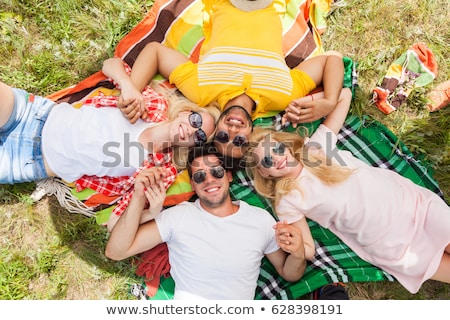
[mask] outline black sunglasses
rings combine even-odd
[[[189,116],[189,122],[192,127],[196,129],[198,129],[194,134],[194,141],[196,145],[201,145],[207,142],[207,136],[205,132],[201,129],[202,123],[202,119],[201,115],[197,112],[192,112]]]
[[[200,184],[204,182],[206,178],[207,172],[206,170],[200,170],[196,172],[192,175],[192,179],[196,184]],[[224,178],[225,170],[222,166],[217,166],[209,169],[210,174],[215,178],[218,179]]]
[[[286,150],[286,146],[285,144],[281,142],[277,142],[273,148],[272,147],[272,152],[275,154],[280,155],[284,154]],[[273,165],[273,158],[270,154],[270,156],[265,156],[261,161],[261,165],[266,168],[271,168]]]
[[[221,143],[225,143],[229,142],[229,135],[227,132],[223,131],[218,131],[215,135],[214,139],[219,142]],[[232,142],[234,145],[239,147],[244,146],[248,144],[246,139],[247,138],[241,135],[236,135],[233,140]]]

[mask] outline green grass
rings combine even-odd
[[[434,85],[450,78],[450,31],[446,24],[450,19],[450,5],[447,0],[394,0],[346,0],[347,6],[334,11],[328,18],[329,25],[323,37],[324,48],[337,50],[358,62],[360,90],[352,112],[368,114],[388,126],[420,158],[432,164],[435,177],[448,199],[450,195],[450,106],[431,115],[424,107],[426,93],[432,86],[415,90],[401,109],[389,115],[383,115],[371,102],[371,90],[384,75],[389,65],[415,42],[425,42],[433,52],[438,62],[439,72]],[[106,259],[104,252],[107,236],[106,230],[96,224],[94,219],[70,213],[60,207],[56,199],[51,196],[33,205],[30,195],[36,185],[29,183],[0,187],[0,299],[129,299],[128,284],[140,282],[133,274],[129,261],[115,262]],[[41,95],[46,95],[76,83],[100,69],[102,61],[111,56],[118,41],[139,22],[151,6],[152,1],[87,0],[15,1],[0,0],[0,80]],[[347,285],[353,299],[449,299],[450,285],[428,281],[416,295],[411,295],[397,283],[384,282]]]
[[[450,197],[450,106],[432,114],[424,107],[426,103],[426,93],[434,86],[450,78],[450,30],[445,26],[445,22],[450,20],[450,3],[445,0],[406,1],[376,0],[355,0],[346,2],[347,6],[334,11],[328,20],[328,28],[323,37],[324,45],[329,49],[337,50],[355,60],[358,64],[360,93],[353,106],[354,112],[368,114],[385,125],[395,133],[418,158],[431,164],[434,171],[434,175],[448,201]],[[434,82],[425,88],[419,88],[411,93],[405,105],[389,115],[382,114],[371,102],[372,90],[386,73],[389,65],[416,42],[424,42],[432,51],[438,63],[438,75]],[[428,281],[415,296],[410,294],[397,283],[378,283],[348,284],[349,290],[354,299],[450,299],[450,285]]]
[[[30,195],[36,185],[29,183],[10,186],[0,186],[0,231],[2,235],[0,250],[0,299],[129,299],[128,284],[141,282],[135,277],[129,261],[113,262],[104,257],[104,249],[107,238],[106,230],[96,224],[94,219],[72,214],[61,208],[55,199],[46,199],[33,205]],[[139,22],[151,6],[152,1],[118,1],[104,0],[82,1],[77,0],[51,1],[10,1],[0,0],[0,55],[2,59],[0,67],[0,80],[9,84],[42,95],[47,95],[78,82],[100,69],[102,61],[111,56],[118,41]]]
[[[33,205],[20,201],[9,201],[0,207],[0,214],[2,218],[0,225],[1,234],[6,235],[2,240],[0,250],[0,299],[129,299],[128,284],[141,282],[134,274],[129,261],[115,262],[107,259],[104,255],[104,249],[107,238],[106,229],[97,225],[95,219],[87,218],[83,216],[69,213],[60,207],[56,200],[50,198]]]
[[[406,1],[376,0],[366,1],[355,0],[346,2],[347,6],[334,11],[328,20],[328,28],[323,37],[325,48],[337,50],[358,62],[359,82],[361,93],[356,105],[361,106],[358,110],[370,115],[384,124],[396,134],[420,158],[430,162],[435,172],[435,177],[447,198],[450,196],[450,108],[445,108],[438,112],[431,113],[424,107],[427,101],[425,95],[434,86],[450,78],[450,31],[445,26],[445,22],[450,20],[450,3],[445,0]],[[437,79],[427,87],[417,89],[410,94],[406,103],[399,110],[388,115],[381,113],[371,102],[372,90],[386,73],[389,65],[412,45],[418,42],[424,42],[432,51],[437,61],[438,67]]]

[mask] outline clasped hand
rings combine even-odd
[[[121,94],[118,100],[117,106],[121,111],[126,118],[133,124],[141,117],[145,122],[148,116],[146,111],[145,100],[143,96],[135,87],[131,86],[128,88],[122,88]]]
[[[306,96],[292,101],[285,110],[285,112],[282,118],[282,122],[283,126],[286,122],[290,122],[295,129],[299,123],[309,123],[322,118],[329,114],[336,106],[336,102],[331,101],[323,98],[323,93],[317,93],[315,94]]]
[[[276,239],[277,243],[282,250],[288,253],[297,258],[302,259],[304,258],[304,247],[302,235],[300,229],[296,227],[285,222],[278,221],[276,225],[274,225]]]
[[[149,204],[149,213],[153,218],[161,211],[166,197],[166,192],[163,181],[165,174],[164,169],[160,167],[152,167],[144,170],[137,175],[135,183],[135,193],[139,196],[145,196]]]

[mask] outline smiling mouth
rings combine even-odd
[[[179,129],[178,129],[180,140],[184,140],[185,138],[185,132],[182,126],[180,125],[179,124]]]
[[[280,162],[280,163],[277,167],[277,169],[282,169],[286,167],[287,159],[285,158],[284,160]]]
[[[210,186],[212,187],[208,187],[203,190],[207,193],[213,193],[219,190],[221,188],[218,186]]]
[[[240,118],[235,116],[231,116],[226,119],[226,121],[227,123],[235,125],[239,125],[243,126],[244,125],[244,121]]]

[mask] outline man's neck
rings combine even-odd
[[[221,205],[212,207],[201,201],[200,200],[200,204],[204,210],[213,215],[219,217],[226,217],[231,215],[235,213],[239,210],[239,205],[236,204],[231,201],[231,198],[228,199],[223,203]]]

